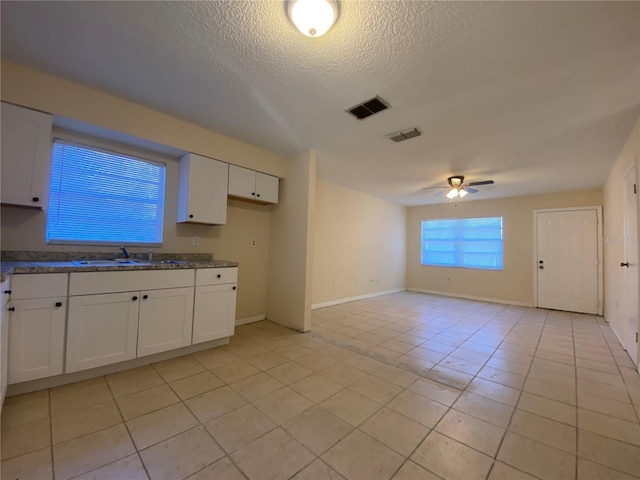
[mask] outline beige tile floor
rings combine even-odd
[[[606,323],[597,317],[484,303],[405,292],[313,311],[314,331],[303,335],[265,321],[240,327],[228,346],[79,383],[7,399],[2,416],[2,479],[251,479],[477,479],[640,479],[640,378]]]

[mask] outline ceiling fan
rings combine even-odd
[[[479,190],[469,187],[477,186],[494,184],[494,180],[489,180],[465,183],[464,182],[464,176],[452,176],[447,178],[448,186],[436,187],[424,187],[423,190],[428,189],[440,189],[442,188],[451,190],[446,195],[449,199],[453,199],[457,197],[461,198],[467,195],[467,193],[475,193]]]

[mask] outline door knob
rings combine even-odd
[[[629,263],[627,262],[621,262],[620,265],[622,267],[629,267]]]

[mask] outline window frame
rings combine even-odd
[[[504,271],[504,216],[500,216],[483,217],[445,218],[422,219],[420,223],[420,265],[427,267],[458,268],[474,270],[497,271]],[[495,267],[482,266],[478,265],[463,265],[460,258],[467,253],[487,253],[497,255],[497,252],[466,252],[457,247],[464,240],[462,236],[464,229],[462,222],[468,220],[480,220],[483,219],[500,219],[500,265]],[[451,221],[456,222],[455,231],[455,238],[450,240],[455,248],[451,251],[447,251],[443,252],[455,255],[456,264],[432,263],[425,263],[426,242],[430,240],[425,239],[425,222],[437,222],[441,221]],[[497,241],[497,239],[487,239],[484,241]],[[466,239],[466,241],[472,240],[476,239]],[[476,240],[483,241],[481,238]]]
[[[45,242],[50,245],[109,246],[123,245],[138,247],[162,247],[164,240],[166,213],[168,160],[156,152],[151,152],[134,148],[130,146],[106,139],[100,139],[62,130],[54,130],[51,139],[50,169],[48,173],[47,200],[45,211],[46,216],[45,235]],[[161,219],[159,242],[138,242],[127,240],[110,241],[102,240],[81,240],[49,239],[49,214],[52,176],[53,170],[53,149],[56,141],[89,149],[108,154],[130,157],[136,160],[163,167],[164,171],[164,177],[162,199],[162,207],[163,213]]]

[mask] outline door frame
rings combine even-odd
[[[604,306],[603,297],[603,235],[602,206],[594,206],[574,207],[560,208],[538,209],[533,209],[533,253],[532,257],[533,279],[533,306],[538,309],[538,279],[537,256],[538,247],[537,242],[538,238],[537,219],[537,213],[574,211],[585,210],[595,210],[597,221],[597,262],[598,276],[597,280],[598,286],[598,302],[597,315],[603,316],[603,310]]]

